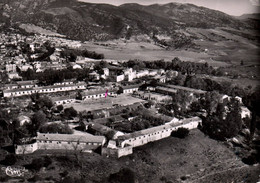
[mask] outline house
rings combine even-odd
[[[18,84],[6,84],[4,87],[5,89],[10,90],[19,88]]]
[[[152,76],[158,75],[157,74],[158,71],[156,70],[149,70],[149,75]]]
[[[119,131],[114,130],[108,127],[98,123],[92,123],[87,127],[89,128],[93,131],[95,131],[95,135],[102,135],[106,136],[110,133],[112,133],[112,136],[109,138],[114,139],[115,139],[119,136],[121,136],[125,134]]]
[[[7,72],[9,73],[10,72],[16,72],[16,65],[14,64],[7,64],[5,65],[6,71]]]
[[[30,88],[37,87],[37,85],[38,81],[36,80],[31,80],[27,81],[17,81],[17,83],[19,86],[19,88]]]
[[[154,78],[155,80],[161,83],[165,83],[166,81],[166,76],[164,76],[156,75]]]
[[[77,100],[74,98],[72,98],[68,96],[62,96],[58,97],[52,97],[52,101],[53,101],[55,105],[61,105],[66,104],[73,103]]]
[[[38,145],[38,149],[45,149],[43,150],[51,149],[55,149],[74,150],[92,150],[104,145],[107,139],[103,136],[96,136],[86,133],[84,135],[64,134],[59,134],[41,133],[37,133],[36,141]]]
[[[149,75],[149,71],[147,70],[143,70],[138,72],[137,71],[136,77],[139,78]]]
[[[21,78],[17,72],[11,72],[9,73],[8,74],[8,78],[11,79],[20,79]]]
[[[92,99],[106,98],[105,97],[107,91],[107,96],[113,96],[117,95],[116,92],[116,90],[114,89],[103,89],[99,90],[91,90],[83,92],[82,95],[83,100]]]
[[[124,80],[125,79],[125,75],[123,74],[121,75],[117,75],[116,78],[116,82],[120,82]]]
[[[29,69],[33,70],[33,66],[28,64],[24,64],[26,65],[21,65],[20,68],[21,71],[27,71]]]
[[[139,90],[140,85],[128,85],[126,86],[122,86],[123,90],[123,93],[134,93],[134,92]]]
[[[175,89],[165,87],[157,86],[155,89],[156,92],[159,93],[167,95],[171,95],[177,92],[177,90]]]

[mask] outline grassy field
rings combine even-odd
[[[172,137],[148,144],[144,146],[135,149],[132,155],[116,159],[103,157],[95,153],[85,153],[79,155],[81,167],[78,165],[73,152],[48,151],[48,154],[53,156],[53,162],[45,169],[43,169],[37,174],[44,179],[51,176],[58,180],[61,178],[60,173],[67,169],[70,177],[83,177],[89,183],[106,183],[110,174],[117,172],[122,168],[129,168],[133,170],[139,183],[164,183],[168,182],[177,183],[185,182],[204,183],[219,183],[244,182],[246,183],[257,182],[258,176],[260,172],[259,166],[248,166],[243,164],[236,156],[232,150],[222,143],[214,140],[210,139],[198,130],[193,130],[188,137],[184,139],[180,139]],[[46,154],[44,151],[38,151],[31,155],[25,157],[17,163],[21,165],[30,162],[32,158],[37,158]]]

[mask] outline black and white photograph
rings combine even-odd
[[[175,183],[260,183],[260,49],[260,0],[0,0],[0,183]]]

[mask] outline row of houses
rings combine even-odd
[[[60,92],[78,90],[82,90],[86,89],[85,83],[76,83],[78,84],[63,85],[59,85],[45,86],[39,87],[25,88],[7,89],[3,90],[3,97],[17,97],[21,96],[30,95],[36,93],[49,93]]]

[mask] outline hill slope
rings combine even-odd
[[[251,26],[245,22],[228,15],[221,12],[189,4],[183,4],[173,3],[162,5],[157,4],[148,6],[144,6],[136,4],[125,4],[118,7],[105,4],[93,4],[81,2],[74,0],[0,0],[0,21],[7,26],[23,23],[30,23],[67,36],[70,38],[82,40],[106,40],[118,38],[128,38],[133,35],[146,34],[153,38],[154,35],[163,34],[173,37],[184,36],[175,32],[177,30],[189,27],[207,28],[224,27],[229,27],[239,29],[251,28]]]

